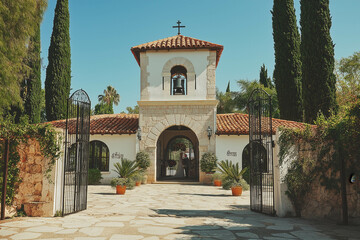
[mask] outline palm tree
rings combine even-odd
[[[120,101],[120,96],[117,92],[116,89],[109,85],[104,91],[104,95],[100,94],[98,97],[99,102],[101,102],[105,103],[109,105],[113,103],[114,104],[117,106]]]

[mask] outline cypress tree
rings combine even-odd
[[[39,23],[34,36],[30,40],[29,50],[28,57],[28,62],[27,64],[30,68],[30,72],[29,77],[26,81],[27,95],[25,101],[25,112],[29,117],[29,121],[32,123],[40,123],[41,101],[41,59],[40,54],[41,50],[40,45],[40,25]]]
[[[273,86],[271,82],[271,78],[269,76],[268,78],[267,70],[264,64],[261,67],[260,72],[260,76],[259,81],[263,86],[268,88],[272,88]]]
[[[28,51],[27,44],[31,36],[33,36],[37,28],[37,25],[41,22],[42,16],[47,4],[47,0],[17,0],[15,1],[0,1],[0,8],[0,60],[0,119],[4,116],[11,114],[11,108],[14,107],[19,109],[23,109],[23,105],[22,98],[20,94],[21,84],[23,83],[27,68],[24,59],[27,55]]]
[[[275,67],[273,76],[277,93],[281,118],[287,120],[302,121],[302,115],[303,111],[301,93],[301,70],[300,47],[300,38],[296,22],[296,18],[293,0],[274,0],[272,15],[273,25],[273,32],[275,55]]]
[[[302,71],[303,77],[302,83],[304,104],[305,122],[312,123],[316,118],[320,110],[325,116],[330,116],[330,110],[335,110],[336,106],[336,79],[334,73],[334,46],[330,35],[331,21],[329,6],[329,0],[314,0],[310,1],[306,0],[301,0],[301,17],[300,21],[301,27],[301,43]]]
[[[71,76],[70,42],[69,25],[69,17],[68,0],[58,0],[55,10],[54,22],[48,56],[48,65],[46,71],[45,89],[46,109],[47,120],[50,121],[60,119],[64,119],[66,116],[67,104],[67,100],[70,94]]]
[[[226,89],[226,93],[230,93],[230,81],[229,81]]]

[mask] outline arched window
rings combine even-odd
[[[186,95],[187,93],[187,70],[183,66],[177,65],[178,66],[174,66],[171,70],[171,95]]]
[[[254,172],[268,172],[269,170],[267,156],[267,152],[264,146],[261,144],[257,142],[253,142],[253,147],[252,152],[254,159],[259,160],[252,163],[253,171]],[[250,153],[251,149],[250,144],[247,144],[244,149],[242,155],[242,168],[246,167],[250,168]],[[249,173],[247,170],[243,177],[247,182],[249,178]]]
[[[98,169],[101,171],[109,171],[109,150],[106,144],[100,141],[91,141],[90,144],[89,164],[89,169],[93,169],[92,168]]]

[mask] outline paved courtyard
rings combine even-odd
[[[113,240],[117,239],[132,240],[142,239],[146,240],[167,239],[222,239],[226,240],[237,239],[346,239],[360,239],[360,226],[344,226],[328,223],[313,222],[294,218],[277,218],[256,213],[249,211],[249,192],[244,192],[241,197],[232,197],[230,192],[214,186],[192,185],[162,184],[149,184],[137,187],[133,190],[127,191],[125,195],[114,195],[115,190],[108,186],[89,186],[88,203],[88,209],[84,211],[64,217],[44,218],[17,218],[13,220],[7,220],[0,224],[0,239],[72,239],[83,240],[92,239],[97,240],[109,239]]]

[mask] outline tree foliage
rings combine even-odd
[[[247,106],[249,98],[251,94],[255,89],[260,88],[264,90],[271,96],[272,102],[272,117],[277,118],[279,118],[280,114],[279,113],[279,107],[278,103],[276,90],[274,88],[272,89],[264,87],[264,86],[255,80],[254,81],[240,80],[239,79],[238,84],[240,88],[240,91],[233,93],[235,94],[234,101],[235,106],[238,112],[247,113]]]
[[[273,88],[273,83],[272,85],[271,78],[269,77],[268,76],[267,70],[264,63],[261,67],[260,71],[259,82],[263,85],[265,86],[263,87],[271,88],[269,89]]]
[[[116,89],[111,86],[109,86],[102,92],[105,94],[102,94],[98,95],[98,99],[99,103],[95,105],[94,113],[95,115],[104,114],[113,114],[114,112],[113,108],[113,104],[118,105],[118,104],[120,101],[120,96],[117,92]]]
[[[25,110],[25,114],[29,116],[29,121],[32,123],[39,123],[41,120],[41,104],[42,100],[41,89],[41,59],[40,55],[41,51],[40,40],[40,22],[37,26],[35,35],[31,38],[29,44],[28,55],[26,59],[27,64],[30,68],[30,72],[29,77],[25,78],[26,88],[25,102],[24,106]]]
[[[296,18],[293,0],[274,0],[273,11],[272,9],[273,32],[275,56],[274,80],[277,93],[281,118],[288,120],[301,121],[303,113],[301,91],[301,70],[300,47],[300,37],[296,22]]]
[[[339,106],[339,111],[343,111],[351,105],[357,98],[360,94],[360,52],[355,52],[353,55],[346,58],[342,58],[336,65],[336,72],[335,70],[337,81],[337,102]]]
[[[100,94],[98,97],[99,102],[101,102],[105,103],[109,105],[115,104],[117,106],[120,101],[120,96],[117,92],[116,89],[109,85],[103,92],[105,94]]]
[[[70,45],[69,22],[69,17],[68,0],[58,0],[56,5],[55,12],[53,29],[48,56],[48,65],[46,70],[45,91],[47,120],[50,121],[60,119],[66,118],[67,100],[69,98],[71,82],[71,58]]]
[[[94,115],[107,114],[112,114],[114,113],[113,109],[113,105],[111,105],[113,104],[109,105],[105,103],[101,102],[97,104],[96,103],[94,110]]]
[[[137,105],[135,105],[134,108],[130,107],[126,107],[127,113],[130,114],[139,114],[139,106]]]
[[[326,116],[330,116],[332,110],[336,110],[336,79],[334,73],[334,45],[330,36],[331,20],[329,5],[329,0],[317,0],[315,1],[301,0],[301,17],[300,21],[301,29],[301,47],[302,69],[302,89],[304,109],[304,118],[306,122],[313,123],[320,111]]]
[[[217,88],[216,93],[216,97],[219,102],[217,106],[217,113],[221,114],[224,113],[233,113],[235,109],[233,108],[235,107],[233,98],[234,94],[233,92],[227,91],[224,93],[220,91]],[[229,87],[228,85],[228,87],[227,90]]]
[[[15,1],[1,1],[0,4],[0,82],[0,119],[9,110],[12,105],[22,105],[22,100],[20,96],[20,84],[24,79],[23,75],[28,73],[28,68],[23,60],[27,53],[27,44],[29,37],[34,35],[38,26],[42,19],[42,15],[47,5],[47,0],[17,0]]]

